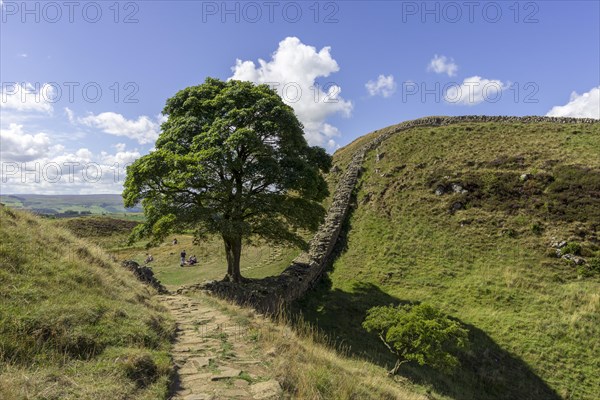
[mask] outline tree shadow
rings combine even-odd
[[[462,365],[453,373],[444,373],[428,367],[422,367],[415,363],[407,363],[401,367],[399,374],[418,384],[431,387],[434,391],[458,400],[513,399],[525,400],[530,399],[558,400],[562,398],[533,372],[523,360],[503,349],[482,330],[472,325],[462,323],[469,329],[470,346],[456,354]],[[409,302],[390,295],[371,282],[355,282],[349,291],[333,288],[331,278],[326,274],[314,288],[302,299],[292,304],[290,309],[293,320],[311,324],[327,336],[327,344],[351,356],[367,360],[390,370],[396,360],[374,334],[369,334],[361,325],[369,309],[375,306],[405,304]],[[350,223],[350,217],[345,224],[332,259],[345,251]],[[333,270],[330,264],[328,271]]]

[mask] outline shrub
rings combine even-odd
[[[397,356],[396,364],[389,374],[394,376],[402,364],[411,361],[415,361],[420,365],[426,365],[447,371],[454,369],[459,365],[458,359],[448,351],[454,348],[462,348],[468,343],[467,330],[463,328],[459,322],[451,319],[436,308],[426,304],[419,305],[391,306],[374,307],[368,310],[363,326],[369,332],[375,332],[390,351]]]
[[[585,277],[588,277],[600,274],[600,257],[596,257],[588,260],[586,264],[579,266],[578,271],[579,274]]]
[[[576,255],[581,255],[582,248],[580,244],[576,242],[569,242],[568,244],[561,249],[561,255],[569,254]]]

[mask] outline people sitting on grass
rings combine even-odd
[[[186,266],[186,252],[187,251],[183,250],[182,251],[180,254],[181,260],[180,265],[182,268],[185,264]]]
[[[177,245],[178,243],[178,242],[177,238],[174,238],[172,242],[173,245]]]
[[[189,257],[188,264],[190,265],[194,265],[198,263],[197,259],[195,255],[193,255]]]
[[[145,262],[147,264],[153,261],[154,261],[153,257],[152,255],[147,253],[146,255],[147,255]]]

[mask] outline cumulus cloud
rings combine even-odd
[[[38,84],[24,83],[18,83],[4,82],[0,91],[0,107],[3,111],[6,110],[21,112],[30,112],[51,114],[53,110],[52,104],[56,99],[57,94],[55,88],[51,85],[46,83],[42,85]]]
[[[137,141],[141,144],[153,143],[158,137],[160,129],[159,123],[146,116],[141,116],[136,120],[132,120],[126,119],[123,115],[112,112],[105,112],[97,115],[91,114],[85,117],[78,118],[78,122],[91,127],[97,128],[105,133],[117,136],[123,136]],[[70,120],[73,116],[67,110]]]
[[[68,152],[61,146],[52,146],[46,156],[33,160],[3,161],[1,171],[3,189],[5,193],[62,194],[109,193],[120,193],[123,189],[123,184],[126,174],[126,167],[142,156],[137,150],[131,151],[118,151],[114,154],[103,151],[97,154],[86,148],[80,148],[74,151]]]
[[[600,86],[593,88],[589,91],[580,95],[575,92],[572,92],[569,102],[562,106],[555,106],[545,115],[556,117],[566,117],[591,118],[600,119]]]
[[[436,53],[433,58],[430,62],[427,68],[428,71],[432,71],[438,74],[446,74],[451,77],[456,75],[456,71],[458,70],[458,65],[454,63],[454,60],[450,58],[450,59],[443,55],[439,56]]]
[[[50,148],[50,139],[48,135],[42,132],[34,134],[29,134],[25,132],[22,125],[11,123],[7,129],[0,129],[0,154],[3,161],[30,161],[38,159],[47,155]]]
[[[390,97],[396,90],[396,83],[394,79],[393,75],[383,76],[385,75],[379,75],[376,81],[369,80],[365,85],[366,88],[370,96],[374,96],[379,95],[385,98]]]
[[[465,79],[460,85],[452,85],[448,87],[444,94],[445,101],[452,104],[471,105],[475,105],[485,101],[488,102],[493,103],[500,100],[503,90],[507,89],[508,85],[499,80],[491,80],[483,78],[479,76],[474,76]]]
[[[340,97],[341,87],[333,82],[322,86],[317,83],[318,78],[324,78],[340,70],[338,64],[332,57],[330,47],[324,47],[318,51],[315,47],[304,44],[296,37],[288,37],[280,42],[270,61],[259,59],[257,65],[252,61],[243,61],[238,59],[232,69],[233,74],[229,79],[248,81],[259,84],[268,84],[275,89],[287,104],[293,107],[299,119],[305,127],[305,135],[309,144],[325,146],[333,149],[337,146],[333,138],[340,135],[339,130],[326,122],[327,118],[336,114],[350,116],[352,109],[352,103]]]

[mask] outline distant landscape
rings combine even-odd
[[[123,200],[121,194],[100,194],[78,195],[51,195],[29,194],[12,194],[8,195],[0,195],[0,202],[13,208],[27,210],[37,214],[58,217],[71,217],[77,215],[135,214],[142,211],[141,207],[126,208],[123,204]]]

